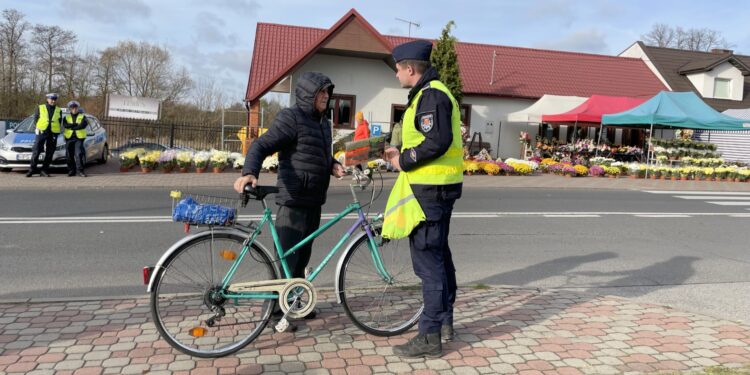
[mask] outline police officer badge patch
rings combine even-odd
[[[433,113],[427,113],[425,114],[420,114],[419,117],[419,122],[421,130],[423,133],[427,133],[433,129],[434,123],[434,117]]]

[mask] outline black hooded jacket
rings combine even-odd
[[[326,89],[331,96],[334,86],[329,78],[321,73],[307,72],[302,75],[295,88],[296,104],[279,112],[268,131],[253,142],[247,154],[242,175],[258,176],[264,159],[278,151],[279,164],[277,185],[281,191],[275,196],[278,205],[298,207],[310,207],[321,206],[325,203],[334,161],[332,153],[332,134],[330,121],[324,115],[315,110],[314,99],[319,90]]]

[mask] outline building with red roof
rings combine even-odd
[[[353,8],[328,29],[261,23],[257,24],[255,42],[246,95],[252,113],[258,113],[260,99],[269,92],[291,93],[297,79],[305,71],[318,71],[328,75],[335,84],[332,119],[335,128],[346,131],[354,129],[354,114],[361,110],[371,124],[380,124],[386,133],[393,123],[400,121],[409,91],[400,87],[395,76],[395,65],[390,54],[393,47],[414,38],[382,35]],[[462,42],[457,42],[456,47],[464,96],[461,110],[463,120],[472,132],[480,132],[495,156],[506,157],[519,155],[518,134],[527,124],[503,123],[508,114],[527,107],[545,94],[588,97],[594,95],[624,96],[648,98],[667,88],[651,71],[641,59]],[[251,126],[259,126],[259,116],[251,115]],[[295,100],[291,94],[290,105]]]

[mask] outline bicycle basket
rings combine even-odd
[[[192,194],[178,201],[173,207],[172,217],[174,222],[181,222],[192,225],[225,226],[231,226],[235,224],[240,200],[231,198],[216,197],[198,194]],[[172,195],[174,199],[178,199],[183,194],[179,193],[176,195]]]

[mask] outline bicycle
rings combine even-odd
[[[241,206],[245,207],[250,199],[261,201],[264,213],[259,223],[239,224],[234,219],[232,228],[212,225],[207,230],[185,237],[167,250],[155,266],[144,268],[144,283],[148,282],[152,317],[159,333],[173,347],[191,356],[208,358],[229,355],[243,348],[257,338],[265,328],[277,302],[284,315],[274,327],[282,333],[288,326],[288,318],[301,319],[314,309],[318,296],[312,282],[333,257],[353,235],[339,259],[335,275],[335,296],[352,322],[363,331],[378,336],[390,336],[402,333],[414,326],[423,310],[421,282],[413,272],[407,243],[399,249],[399,241],[390,241],[379,236],[383,215],[379,214],[369,221],[363,207],[371,206],[376,197],[373,184],[370,203],[363,205],[359,202],[355,189],[365,190],[372,181],[371,177],[354,169],[354,183],[350,184],[353,201],[341,212],[291,249],[282,250],[265,197],[278,192],[278,188],[269,186],[247,187],[241,197]],[[313,271],[309,267],[304,278],[292,278],[285,258],[352,213],[356,213],[356,221]],[[270,229],[276,251],[274,256],[257,238],[267,224]]]

